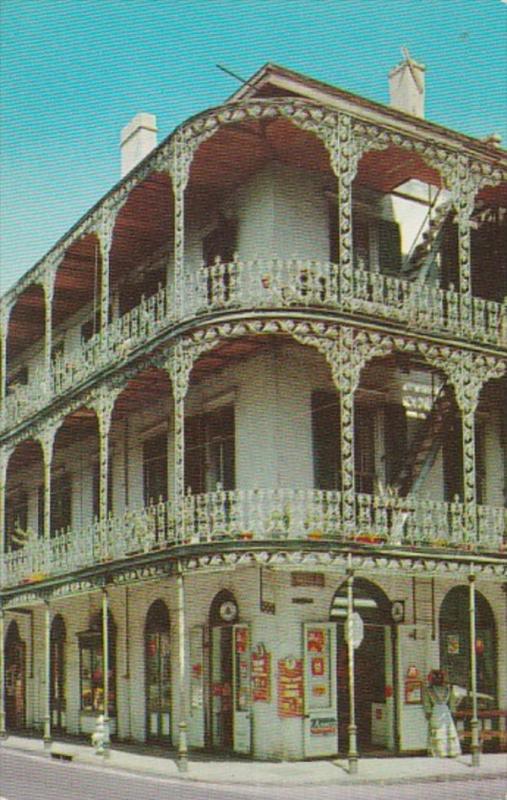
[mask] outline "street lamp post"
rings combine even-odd
[[[102,593],[102,625],[103,647],[103,723],[104,727],[103,754],[104,758],[108,758],[110,754],[110,738],[109,715],[109,607],[107,590],[103,588]]]
[[[353,585],[354,575],[352,567],[352,557],[349,553],[347,575],[347,626],[348,634],[347,638],[348,658],[349,698],[349,724],[348,728],[349,740],[349,750],[348,754],[349,770],[349,774],[357,774],[358,768],[357,735],[357,729],[355,715],[355,687],[354,664],[354,655],[353,614],[354,610],[353,603]]]
[[[186,671],[185,613],[184,580],[181,563],[178,563],[177,583],[178,599],[178,631],[179,653],[179,687],[180,691],[179,728],[178,756],[177,765],[180,772],[188,772],[187,722],[186,717]]]
[[[43,740],[45,753],[49,753],[51,746],[51,631],[50,624],[51,620],[50,607],[48,600],[46,599],[44,609],[44,663],[45,669],[44,673],[45,677],[44,712],[43,725]]]
[[[475,591],[475,574],[471,571],[469,577],[469,609],[470,631],[470,660],[471,682],[472,708],[471,731],[471,748],[472,766],[479,766],[480,763],[479,726],[477,702],[477,677],[476,654],[476,614]]]

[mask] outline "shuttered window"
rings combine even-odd
[[[315,488],[321,490],[339,490],[341,486],[340,424],[340,412],[338,399],[336,395],[330,392],[315,391],[311,399],[314,482]]]

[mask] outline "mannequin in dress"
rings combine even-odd
[[[461,694],[454,692],[454,688],[449,685],[443,670],[432,670],[428,676],[428,684],[424,692],[424,708],[429,725],[429,750],[431,755],[439,757],[456,757],[461,754],[460,742],[452,714],[461,698]]]

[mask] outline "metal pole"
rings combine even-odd
[[[348,635],[347,639],[348,651],[349,704],[349,724],[348,728],[349,740],[349,750],[348,754],[349,770],[349,774],[357,774],[358,768],[357,735],[357,730],[355,714],[355,686],[354,663],[353,620],[353,585],[354,575],[352,567],[352,557],[349,553],[347,575],[348,573],[347,586],[347,623]]]
[[[103,754],[104,758],[109,757],[110,753],[109,711],[109,630],[108,595],[106,589],[102,589],[102,624],[103,646],[103,707],[104,729],[104,739]]]
[[[475,575],[471,572],[469,576],[469,585],[470,589],[469,596],[470,641],[470,659],[471,681],[472,707],[471,732],[471,748],[472,766],[479,766],[480,762],[479,726],[477,702],[477,678],[476,655],[476,620],[475,597]]]
[[[178,630],[179,652],[179,693],[180,697],[179,718],[179,731],[178,754],[177,766],[180,772],[188,772],[187,720],[186,719],[186,671],[185,623],[184,584],[183,574],[181,563],[178,563],[177,583],[178,595]]]
[[[45,685],[44,706],[43,729],[43,742],[45,752],[49,754],[51,746],[51,654],[50,629],[51,619],[49,602],[46,599],[44,607],[44,654],[45,662],[44,667]]]
[[[5,612],[0,608],[0,739],[6,738],[6,728],[5,705],[5,651],[4,626]]]

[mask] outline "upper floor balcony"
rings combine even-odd
[[[462,553],[497,554],[504,552],[507,544],[507,509],[480,505],[466,509],[461,502],[438,502],[414,496],[355,494],[353,518],[345,518],[343,495],[338,491],[287,489],[251,489],[186,495],[182,506],[176,507],[171,502],[163,502],[98,521],[81,530],[70,528],[45,539],[30,535],[18,549],[5,553],[2,560],[0,584],[5,588],[35,583],[106,563],[148,558],[176,547],[194,548],[204,544],[207,554],[214,548],[239,549],[292,545],[299,548],[324,546],[328,550],[334,547],[353,547],[403,551],[419,550],[449,555]]]
[[[423,333],[468,340],[488,345],[507,347],[507,305],[473,296],[470,304],[453,288],[443,289],[433,284],[424,284],[361,268],[354,269],[350,280],[338,263],[298,259],[257,259],[246,262],[236,258],[227,264],[218,259],[210,266],[202,266],[190,272],[186,282],[182,308],[178,316],[171,289],[162,287],[112,322],[103,330],[80,342],[69,352],[58,353],[52,358],[49,379],[41,366],[33,370],[28,382],[15,385],[5,399],[2,428],[10,427],[28,418],[56,398],[77,387],[105,369],[122,365],[139,351],[149,349],[162,334],[169,333],[178,322],[201,319],[221,312],[240,311],[308,310],[352,315],[392,324]]]

